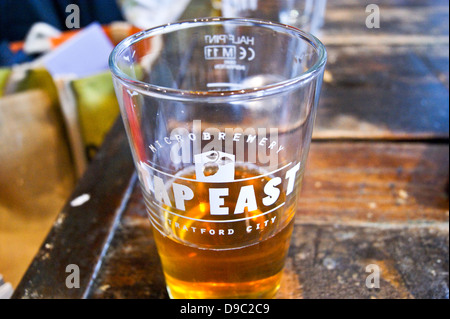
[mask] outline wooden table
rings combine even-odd
[[[449,298],[449,57],[449,6],[447,0],[377,0],[381,10],[381,29],[365,28],[365,4],[352,0],[329,1],[323,39],[329,50],[329,60],[307,173],[296,219],[295,228],[279,298]],[[54,226],[15,293],[14,298],[167,298],[162,271],[134,170],[122,125],[118,122],[107,138],[103,147],[56,221]],[[366,266],[376,264],[381,271],[381,289],[366,288]],[[80,267],[80,289],[67,289],[66,284],[66,266],[74,263]],[[206,16],[211,13],[206,1],[194,1],[184,17]],[[80,207],[72,207],[69,202],[84,194],[90,194],[91,199]]]

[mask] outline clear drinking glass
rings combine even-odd
[[[306,163],[326,60],[326,50],[318,39],[297,29],[268,22],[243,19],[208,18],[167,25],[136,34],[119,44],[112,53],[110,63],[125,125],[162,264],[169,294],[173,298],[272,298],[278,289],[291,236],[298,198]]]
[[[237,18],[237,17],[246,18],[254,18],[270,20],[297,27],[308,32],[315,34],[319,31],[323,24],[326,7],[326,0],[222,0],[222,13],[224,17]]]

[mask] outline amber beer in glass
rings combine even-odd
[[[170,298],[273,298],[279,288],[294,223],[294,218],[305,168],[327,55],[323,44],[313,36],[298,29],[270,22],[247,19],[205,18],[158,27],[132,36],[117,46],[111,55],[110,64],[124,122],[161,261]]]

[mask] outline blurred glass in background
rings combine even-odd
[[[213,7],[217,9],[221,8],[223,16],[231,18],[237,17],[250,18],[256,18],[268,20],[293,26],[314,34],[318,33],[323,25],[326,8],[326,0],[212,0]]]
[[[122,12],[127,21],[139,28],[143,29],[147,29],[176,21],[182,14],[191,0],[163,0],[165,1],[157,0],[117,0],[122,10]]]

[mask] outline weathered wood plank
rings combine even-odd
[[[329,1],[324,28],[324,33],[327,39],[331,36],[337,36],[344,41],[339,45],[344,45],[353,38],[363,35],[367,38],[360,38],[365,43],[370,43],[371,37],[384,36],[389,40],[389,36],[404,43],[422,44],[417,42],[417,38],[423,37],[427,36],[428,41],[437,41],[432,39],[441,36],[440,41],[449,41],[442,36],[449,35],[449,26],[448,21],[449,11],[448,2],[445,4],[424,4],[420,6],[402,5],[389,4],[371,1],[360,1],[358,5],[333,7],[333,3],[337,1]],[[366,7],[370,4],[377,4],[380,10],[380,28],[368,29],[366,25],[366,20],[371,12],[366,12]],[[393,41],[392,45],[397,45]],[[343,39],[344,35],[347,39]]]
[[[412,228],[384,229],[376,227],[356,227],[342,225],[297,225],[294,232],[288,259],[289,268],[285,270],[288,277],[290,272],[296,274],[298,282],[296,287],[291,283],[286,283],[286,289],[283,285],[277,297],[282,298],[300,294],[305,299],[337,298],[342,299],[374,299],[449,298],[449,290],[448,229],[434,228]],[[371,272],[365,269],[370,265],[376,265],[380,271],[380,289],[374,289],[366,286],[366,281]]]
[[[448,223],[449,200],[448,196],[449,174],[449,144],[391,143],[368,143],[313,143],[297,215],[297,221],[303,223],[312,222],[316,223],[320,222],[349,224],[356,222],[386,223],[390,225],[398,223],[413,224],[422,223]]]
[[[449,59],[449,24],[449,1],[376,1],[380,9],[381,24],[379,29],[367,29],[366,24],[367,13],[364,8],[374,1],[339,0],[341,1],[328,1],[326,20],[321,36],[329,51],[329,59],[321,103],[318,114],[318,123],[314,137],[318,139],[346,138],[377,139],[448,139],[449,125],[449,75],[448,71]]]
[[[98,276],[95,280],[89,293],[88,298],[105,298],[109,299],[124,298],[168,298],[163,274],[152,233],[152,228],[147,215],[140,188],[136,186],[129,203],[117,229],[113,240],[104,260]]]
[[[432,48],[417,50],[406,48],[394,50],[384,47],[376,49],[338,47],[329,49],[329,61],[326,72],[314,135],[318,139],[358,138],[365,139],[448,139],[449,129],[449,111],[448,70],[443,68],[448,61],[448,52]],[[424,51],[429,51],[426,56]]]

